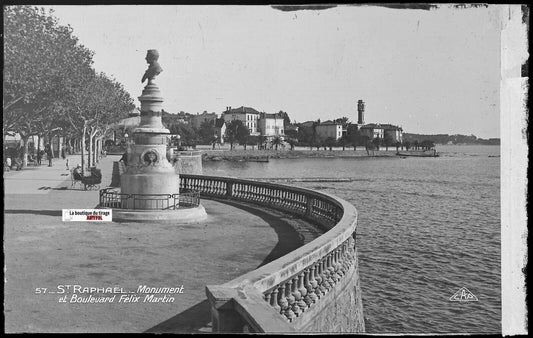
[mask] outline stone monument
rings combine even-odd
[[[162,125],[162,106],[163,98],[158,87],[154,82],[154,78],[163,71],[157,61],[160,54],[155,50],[148,50],[146,60],[150,64],[141,81],[149,80],[139,99],[141,103],[141,123],[134,131],[132,136],[133,142],[128,148],[127,168],[121,179],[121,193],[126,194],[167,194],[172,195],[179,194],[179,175],[168,161],[166,157],[169,130]],[[161,203],[161,201],[148,200],[136,200],[135,209],[148,209],[155,208],[155,203]],[[133,205],[127,205],[128,208],[134,208]],[[133,199],[129,203],[134,203]]]
[[[167,159],[167,148],[170,132],[162,123],[162,106],[163,100],[159,88],[154,82],[154,78],[161,73],[162,69],[158,62],[159,54],[156,50],[152,49],[147,52],[146,60],[149,66],[142,78],[142,83],[148,81],[139,99],[141,103],[141,120],[139,126],[133,131],[131,140],[128,144],[127,155],[127,165],[123,173],[120,177],[120,207],[113,209],[113,219],[122,220],[144,221],[151,220],[171,220],[180,223],[200,220],[206,217],[205,209],[200,205],[194,208],[181,208],[179,186],[180,181],[179,174]]]

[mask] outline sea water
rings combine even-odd
[[[246,162],[204,162],[204,174],[245,178],[314,178],[343,179],[338,182],[296,182],[288,184],[332,193],[352,203],[358,209],[357,246],[366,329],[370,333],[501,333],[500,218],[500,146],[437,146],[440,158],[319,158],[271,159],[269,163]],[[476,297],[478,301],[462,302],[449,300],[463,286]]]

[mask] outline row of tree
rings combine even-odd
[[[93,52],[83,46],[73,34],[71,26],[60,26],[51,9],[48,13],[44,9],[31,6],[4,6],[4,55],[3,124],[4,142],[6,135],[17,133],[21,136],[23,144],[23,166],[27,165],[28,141],[31,136],[45,137],[50,145],[53,136],[62,136],[69,148],[73,148],[73,142],[79,140],[81,144],[81,156],[82,168],[94,165],[103,139],[110,131],[114,123],[126,116],[133,107],[133,100],[120,83],[102,73],[97,73],[93,68]],[[86,147],[89,153],[85,163],[85,151]]]

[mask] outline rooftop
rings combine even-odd
[[[233,108],[224,112],[225,113],[234,114],[239,113],[258,114],[260,113],[256,110],[254,108],[241,106],[242,107],[237,108]]]

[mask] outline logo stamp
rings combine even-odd
[[[471,292],[465,287],[461,287],[453,296],[450,297],[450,301],[468,302],[477,301],[478,301],[478,298]]]

